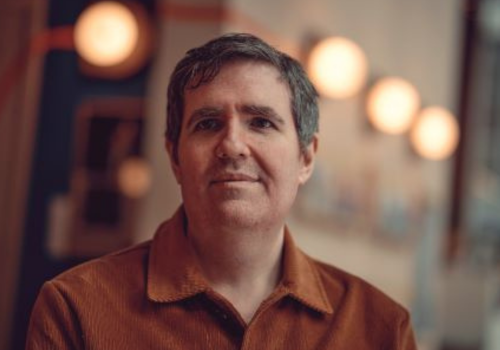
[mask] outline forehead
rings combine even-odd
[[[288,85],[277,69],[268,63],[257,61],[237,61],[226,63],[212,80],[193,89],[186,88],[184,96],[184,116],[189,115],[190,111],[196,108],[209,107],[216,107],[223,108],[231,106],[235,107],[245,104],[249,105],[256,104],[272,108],[283,117],[288,117],[292,118],[291,105],[291,96]]]

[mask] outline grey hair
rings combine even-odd
[[[211,82],[218,74],[224,65],[236,61],[257,61],[269,64],[277,69],[281,77],[288,85],[291,95],[291,109],[300,145],[302,152],[312,142],[314,134],[318,131],[318,119],[319,115],[317,102],[318,94],[301,65],[298,61],[274,48],[262,40],[250,34],[238,33],[224,35],[210,41],[199,47],[189,50],[176,66],[170,78],[167,95],[167,126],[165,135],[167,139],[173,146],[173,153],[174,161],[178,162],[178,144],[180,136],[184,109],[184,97],[186,89],[195,89],[204,84]]]

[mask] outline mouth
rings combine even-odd
[[[240,173],[224,173],[216,176],[214,178],[211,182],[212,184],[227,183],[248,182],[258,182],[260,178],[253,176],[249,175]]]

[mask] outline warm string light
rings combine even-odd
[[[368,118],[375,128],[385,133],[394,135],[403,134],[411,130],[410,138],[417,153],[424,158],[436,160],[448,158],[455,151],[459,138],[459,128],[455,118],[451,113],[440,107],[427,108],[419,112],[421,101],[418,91],[410,82],[398,77],[386,77],[379,80],[368,92],[366,101],[366,110]],[[308,72],[311,79],[320,94],[326,97],[337,99],[343,99],[351,97],[357,94],[364,88],[368,74],[368,66],[364,52],[357,44],[343,37],[331,37],[319,42],[311,51],[308,62]]]
[[[420,112],[416,122],[411,132],[410,137],[413,146],[417,153],[423,157],[434,160],[441,160],[450,156],[455,150],[458,144],[459,138],[459,128],[456,119],[450,112],[443,108],[439,107],[429,107],[424,109]]]
[[[308,70],[312,81],[320,94],[332,98],[346,98],[351,97],[358,93],[363,87],[365,83],[368,71],[367,62],[365,55],[361,48],[353,42],[343,37],[332,37],[319,42],[311,51],[308,64]]]
[[[122,193],[128,197],[133,198],[139,198],[146,194],[151,185],[151,170],[148,163],[144,159],[137,157],[132,157],[125,160],[120,166],[118,172],[118,184]]]
[[[102,67],[107,67],[120,64],[128,59],[132,54],[138,44],[139,36],[139,25],[137,20],[131,10],[126,6],[120,3],[111,1],[104,1],[93,4],[84,11],[79,18],[75,26],[75,46],[77,51],[81,57],[91,64]]]
[[[416,89],[408,82],[400,78],[394,77],[387,77],[378,81],[369,92],[367,100],[367,114],[372,124],[381,131],[391,134],[400,134],[406,132],[410,127],[413,121],[415,115],[420,105],[420,98]]]

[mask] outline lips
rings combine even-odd
[[[216,176],[215,176],[211,183],[215,183],[213,184],[219,183],[240,182],[257,182],[259,181],[258,177],[242,173],[223,173]]]

